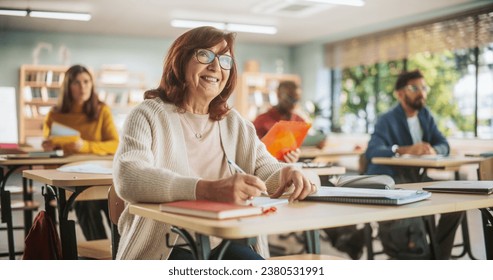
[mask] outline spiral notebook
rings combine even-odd
[[[424,200],[430,197],[431,193],[423,190],[383,189],[368,189],[360,188],[338,187],[321,187],[317,192],[306,197],[305,201],[339,202],[342,203],[368,204],[383,205],[402,205]]]

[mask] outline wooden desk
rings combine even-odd
[[[155,220],[181,228],[197,231],[196,237],[203,241],[212,235],[227,239],[238,239],[249,238],[265,234],[278,234],[296,231],[310,231],[325,228],[336,227],[373,222],[423,216],[482,208],[485,237],[485,243],[488,259],[493,259],[493,228],[485,225],[493,222],[493,217],[489,208],[493,206],[493,195],[486,196],[478,195],[463,195],[440,193],[433,193],[432,197],[428,200],[400,206],[386,206],[317,202],[299,202],[291,204],[278,206],[278,211],[272,214],[228,220],[215,220],[172,214],[159,211],[158,204],[135,204],[130,206],[130,213]],[[432,183],[418,183],[398,185],[399,188],[412,189],[419,189]],[[208,242],[201,242],[202,251],[209,252],[210,248]],[[319,244],[307,244],[313,248],[319,249]],[[318,238],[314,238],[313,243],[319,243]],[[207,257],[208,253],[202,256]]]
[[[319,176],[329,176],[342,175],[346,173],[346,169],[345,167],[335,166],[330,166],[330,167],[310,168],[303,167],[303,170],[307,170],[313,172]]]
[[[23,167],[27,167],[30,168],[35,165],[52,166],[61,165],[80,161],[95,160],[112,160],[114,155],[105,156],[101,156],[89,154],[80,154],[57,158],[27,158],[9,159],[0,157],[0,192],[2,195],[1,205],[2,213],[2,223],[7,223],[7,228],[13,229],[12,221],[11,204],[10,192],[4,190],[9,178],[14,172]],[[24,223],[25,234],[26,236],[32,225],[33,216],[31,210],[26,210],[24,213]],[[9,259],[15,259],[14,242],[12,230],[8,230],[7,229],[8,234]],[[32,200],[32,195],[27,192],[27,179],[23,178],[23,201]]]
[[[441,169],[459,167],[466,164],[476,164],[484,160],[484,158],[478,157],[446,157],[435,159],[431,159],[419,157],[407,157],[404,156],[400,157],[375,157],[372,159],[372,163],[377,164],[398,166],[413,167],[434,168]]]
[[[319,149],[315,147],[301,147],[301,149],[300,158],[308,158],[325,157],[329,157],[352,156],[358,156],[364,152],[364,151],[360,150],[348,149],[342,149],[330,148]]]
[[[78,195],[87,189],[92,187],[103,188],[107,191],[113,180],[113,176],[109,174],[98,174],[80,173],[64,172],[52,169],[50,170],[27,170],[23,171],[23,177],[29,179],[41,182],[47,185],[54,187],[57,198],[58,206],[58,211],[60,234],[62,246],[63,259],[78,259],[77,248],[77,244],[75,232],[75,221],[68,221],[68,213]],[[74,192],[67,200],[65,190]]]
[[[402,156],[400,157],[376,157],[372,158],[372,163],[375,164],[388,165],[398,167],[407,167],[424,168],[423,172],[421,173],[421,177],[424,177],[428,168],[440,169],[445,170],[454,171],[456,180],[459,180],[459,174],[458,170],[462,165],[471,164],[477,164],[485,158],[477,157],[456,157],[454,156],[438,158],[437,159],[421,157],[410,157]]]

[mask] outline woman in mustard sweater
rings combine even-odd
[[[80,65],[74,65],[66,71],[62,87],[57,104],[48,114],[44,122],[43,133],[45,139],[48,139],[53,121],[74,129],[80,132],[80,138],[71,142],[60,144],[53,143],[51,140],[44,140],[42,144],[44,150],[51,150],[59,148],[63,149],[65,154],[84,153],[103,155],[114,154],[118,146],[119,140],[117,129],[114,124],[110,108],[99,100],[94,88],[93,78],[88,69]],[[79,223],[87,240],[102,239],[107,238],[100,211],[103,210],[108,217],[107,201],[87,201],[85,202],[77,202],[74,206]]]

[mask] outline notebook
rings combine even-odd
[[[160,211],[167,212],[213,219],[221,219],[236,218],[248,216],[260,215],[264,213],[272,212],[276,211],[275,205],[287,204],[289,199],[280,198],[276,199],[268,197],[256,197],[248,202],[248,205],[239,205],[231,203],[219,202],[204,200],[187,200],[164,203],[160,203]]]
[[[462,193],[477,194],[493,194],[493,181],[443,181],[437,182],[429,186],[422,188],[425,190],[435,192]]]
[[[223,219],[243,217],[248,216],[259,215],[263,213],[263,208],[249,205],[239,205],[231,203],[218,202],[205,200],[184,200],[180,201],[177,201],[160,204],[160,210],[164,212],[168,212],[177,214],[181,214],[212,219]]]
[[[27,152],[16,154],[10,154],[0,155],[1,158],[8,159],[14,159],[35,158],[50,158],[63,157],[64,155],[64,151],[62,150],[55,150],[53,151],[37,151]]]
[[[391,190],[383,189],[369,189],[359,188],[337,187],[322,187],[314,194],[310,195],[305,198],[305,201],[339,202],[344,203],[369,204],[386,205],[400,205],[407,204],[427,199],[431,196],[431,193],[427,191],[417,190],[409,190],[395,189]]]
[[[72,143],[77,141],[80,137],[80,132],[70,127],[57,122],[53,122],[52,124],[49,138],[55,146],[61,146],[68,143]]]

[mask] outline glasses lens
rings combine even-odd
[[[227,55],[219,55],[219,61],[221,68],[223,68],[225,70],[229,70],[231,69],[233,64],[233,60],[231,56]]]
[[[410,91],[414,93],[417,93],[421,91],[424,92],[429,92],[430,88],[429,86],[419,86],[413,85],[409,85],[408,84],[407,89]]]
[[[211,63],[214,59],[215,58],[215,54],[212,51],[204,49],[200,49],[196,51],[196,57],[199,62],[203,64],[207,64]]]

